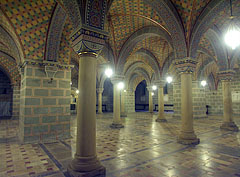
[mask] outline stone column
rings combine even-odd
[[[220,127],[220,129],[224,130],[233,131],[237,131],[239,130],[235,123],[234,124],[233,117],[232,103],[231,86],[231,81],[235,72],[231,70],[227,70],[229,71],[225,71],[218,73],[222,83],[223,103],[223,111],[224,111],[223,115],[224,119],[223,123]]]
[[[107,170],[101,164],[97,157],[96,148],[96,61],[96,56],[101,50],[105,42],[106,36],[102,33],[97,33],[88,29],[87,27],[83,27],[74,33],[70,39],[72,40],[72,46],[76,53],[78,53],[79,59],[79,69],[78,90],[79,90],[77,106],[77,126],[76,149],[76,153],[73,160],[72,160],[67,169],[70,176],[77,177],[90,176],[88,177],[99,176],[104,176]],[[88,36],[89,32],[92,36]]]
[[[78,87],[79,91],[77,109],[77,130],[76,153],[74,158],[70,164],[68,170],[72,176],[84,176],[84,174],[88,174],[90,176],[94,176],[95,174],[104,173],[105,169],[100,163],[101,162],[97,159],[96,148],[96,110],[95,112],[96,106],[96,56],[90,53],[87,53],[80,55],[79,64],[79,76]]]
[[[152,96],[153,90],[151,86],[149,87],[147,87],[147,88],[149,92],[149,113],[153,113],[153,101]]]
[[[194,132],[193,125],[193,115],[192,94],[192,74],[196,66],[196,61],[193,60],[189,58],[186,58],[182,60],[178,60],[174,63],[180,72],[181,76],[181,128],[180,133],[178,137],[178,143],[183,144],[189,145],[190,144],[199,144],[200,141],[196,136]]]
[[[126,90],[124,93],[124,90],[121,90],[121,117],[126,117],[127,115],[125,109],[125,102]]]
[[[166,118],[165,120],[164,109],[164,84],[165,83],[161,82],[157,84],[158,86],[158,116],[156,120],[156,122],[167,122]]]
[[[121,76],[114,76],[111,80],[111,81],[113,84],[113,103],[114,101],[113,106],[113,123],[109,126],[112,128],[123,128],[122,122],[120,116],[120,93],[122,91],[118,88],[118,84],[123,80],[123,77]]]
[[[104,89],[103,88],[99,88],[97,89],[98,97],[98,114],[102,114],[102,94]]]

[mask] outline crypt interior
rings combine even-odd
[[[204,177],[208,176],[221,177],[240,176],[240,135],[238,127],[240,123],[240,25],[240,0],[30,0],[0,0],[0,177],[50,176],[55,177],[90,177],[97,176],[120,177]]]

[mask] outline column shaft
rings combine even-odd
[[[149,90],[149,112],[152,113],[153,113],[153,105],[152,92],[153,91]]]
[[[114,102],[113,109],[113,123],[109,126],[112,128],[123,128],[124,126],[122,124],[120,116],[120,89],[118,87],[118,83],[116,82],[113,83],[114,94],[113,97],[114,95],[113,102]]]
[[[232,103],[231,86],[231,81],[229,80],[222,80],[222,84],[223,98],[224,116],[224,121],[220,128],[226,130],[234,131],[238,131],[238,127],[236,125],[233,120],[232,109]]]
[[[199,142],[199,140],[194,133],[193,126],[193,115],[192,96],[192,77],[191,73],[182,73],[181,76],[181,130],[180,134],[178,138],[178,142],[182,144],[198,144]]]
[[[163,88],[162,86],[158,88],[158,118],[155,120],[158,122],[166,122],[166,120],[164,114],[164,93]]]
[[[79,78],[78,85],[79,91],[77,109],[77,131],[76,152],[75,157],[69,166],[68,171],[74,176],[80,176],[87,173],[89,176],[95,174],[104,173],[105,169],[101,165],[97,158],[96,151],[96,91],[96,59],[94,56],[85,54],[87,55],[81,55],[79,61]]]
[[[98,114],[101,114],[102,112],[102,92],[98,92]]]
[[[125,110],[125,92],[123,91],[121,91],[121,117],[126,117],[127,116]]]

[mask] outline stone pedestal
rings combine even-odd
[[[231,81],[229,80],[222,80],[223,99],[224,115],[224,121],[222,125],[221,124],[220,129],[224,130],[233,131],[239,131],[238,127],[236,125],[233,120],[232,109],[232,103],[231,86]]]
[[[96,150],[96,90],[96,56],[90,53],[85,53],[80,55],[79,64],[79,91],[77,109],[77,130],[76,153],[74,158],[68,167],[68,172],[71,176],[78,177],[87,176],[85,177],[96,176],[105,176],[105,168],[101,164],[97,157]]]
[[[113,84],[113,90],[114,94],[113,99],[114,104],[113,105],[113,123],[109,126],[112,128],[123,128],[122,122],[120,116],[120,91],[121,91],[118,87],[119,81],[120,83],[123,79],[123,77],[121,76],[114,76],[111,80],[111,81]]]
[[[96,113],[101,114],[102,114],[102,94],[104,89],[103,88],[99,88],[97,89],[98,97],[98,112]]]
[[[193,115],[192,96],[192,74],[190,73],[188,73],[184,72],[186,73],[181,73],[181,116],[181,130],[177,141],[182,144],[184,144],[188,145],[192,144],[194,145],[199,144],[200,141],[196,136],[194,132],[193,125]]]
[[[158,116],[156,120],[156,122],[167,122],[166,118],[165,120],[164,109],[164,96],[163,83],[162,83],[158,85]]]

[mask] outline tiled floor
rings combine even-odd
[[[146,113],[134,113],[123,119],[125,128],[119,130],[108,128],[112,121],[112,114],[104,114],[97,117],[97,148],[98,156],[102,163],[107,168],[107,176],[112,177],[137,177],[182,176],[187,177],[210,176],[219,177],[240,176],[240,133],[235,133],[218,130],[223,118],[215,117],[210,117],[207,119],[194,120],[195,131],[201,142],[198,146],[186,146],[176,143],[176,138],[180,125],[180,120],[174,119],[169,114],[167,123],[158,123],[154,121],[156,117]],[[17,132],[18,122],[13,120],[9,121],[0,121],[0,177],[13,176],[54,176],[56,177],[67,176],[66,171],[67,166],[74,154],[75,148],[76,118],[72,117],[72,134],[73,138],[67,140],[54,143],[28,144],[22,145],[18,144],[16,136]],[[236,118],[236,123],[240,126],[240,119]]]

